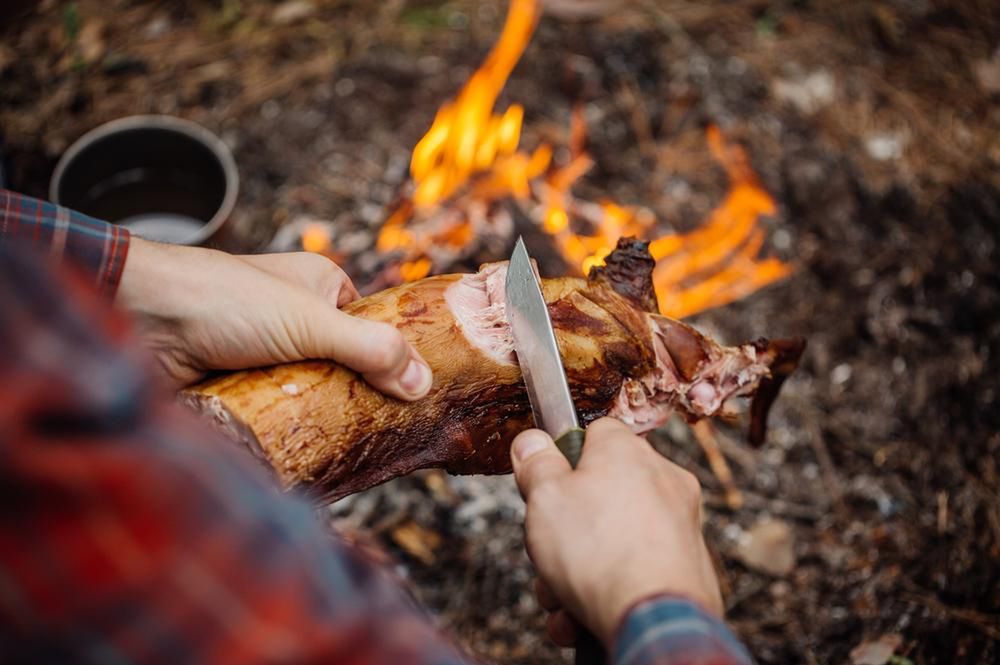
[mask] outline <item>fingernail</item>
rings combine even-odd
[[[411,360],[407,366],[400,380],[401,387],[407,392],[414,395],[419,395],[424,393],[429,388],[432,378],[430,369],[422,363],[416,360]]]
[[[541,431],[536,430],[532,431],[527,431],[518,436],[513,443],[514,455],[519,462],[523,462],[532,456],[548,447],[550,443],[549,437]]]

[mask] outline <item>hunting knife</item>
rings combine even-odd
[[[505,285],[507,312],[518,360],[527,390],[536,426],[552,436],[557,446],[575,468],[579,460],[584,439],[584,430],[580,428],[547,307],[523,240],[519,237],[510,259]]]
[[[536,425],[554,438],[557,447],[575,469],[581,455],[585,432],[580,427],[545,300],[522,238],[518,238],[510,260],[505,283],[506,307],[518,360],[527,390]],[[605,651],[599,641],[589,632],[584,632],[576,646],[576,665],[600,665],[605,662]]]

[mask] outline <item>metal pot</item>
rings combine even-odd
[[[218,137],[197,124],[170,116],[132,116],[107,123],[87,133],[70,147],[57,164],[50,186],[51,201],[91,216],[124,226],[140,237],[169,243],[191,245],[203,244],[218,234],[232,214],[239,185],[238,172],[231,152]]]

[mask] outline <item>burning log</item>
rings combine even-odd
[[[188,391],[183,400],[212,418],[229,435],[246,444],[274,468],[285,486],[306,488],[331,501],[421,468],[438,467],[459,474],[493,474],[510,472],[508,449],[513,436],[534,424],[506,320],[503,286],[507,263],[485,264],[477,274],[435,276],[377,293],[348,305],[347,313],[396,325],[429,363],[435,375],[431,393],[418,403],[406,403],[374,391],[357,373],[328,362],[304,362],[235,373],[209,381]],[[605,415],[617,416],[641,434],[662,425],[676,409],[692,421],[718,413],[727,399],[759,390],[751,432],[762,433],[768,407],[786,373],[792,370],[804,346],[803,340],[762,341],[724,348],[683,323],[659,314],[652,279],[654,264],[646,243],[623,239],[601,267],[594,267],[588,278],[544,279],[543,288],[580,418],[585,424]]]

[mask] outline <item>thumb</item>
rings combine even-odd
[[[512,462],[516,481],[522,495],[527,502],[532,492],[545,483],[571,472],[571,467],[568,461],[555,445],[550,436],[541,430],[534,429],[524,431],[515,438],[511,447]]]
[[[322,325],[310,327],[318,334],[312,337],[308,357],[319,357],[333,360],[350,368],[359,373],[374,387],[384,393],[406,400],[420,399],[430,391],[433,377],[429,366],[396,328],[386,323],[371,321],[352,316],[331,307],[322,307],[326,320]]]

